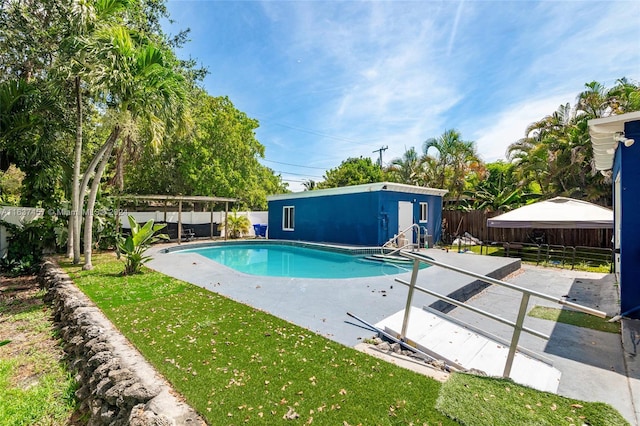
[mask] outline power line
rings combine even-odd
[[[324,137],[335,140],[355,143],[358,144],[364,144],[368,142],[363,142],[355,140],[337,136],[335,136],[320,132],[315,130],[302,128],[282,123],[274,122],[270,122],[271,124],[283,127],[302,132],[315,135]],[[270,121],[258,118],[259,121],[264,122],[268,122]]]
[[[358,140],[332,135],[316,130],[299,127],[284,123],[272,121],[268,119],[262,118],[258,116],[254,116],[261,123],[266,123],[287,128],[301,132],[319,136],[339,141],[349,142],[356,145],[365,146],[376,140],[378,140],[381,138],[366,140]]]
[[[307,177],[310,177],[322,179],[324,178],[322,176],[303,174],[290,172],[278,171],[273,171],[276,173],[291,175]]]
[[[272,160],[264,159],[264,158],[261,160],[265,161],[278,164],[292,166],[297,167],[314,169],[321,170],[328,170],[325,168],[317,167],[300,165],[296,164],[281,162],[276,161]]]

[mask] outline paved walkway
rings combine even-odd
[[[404,308],[407,294],[406,286],[395,282],[395,276],[409,281],[410,273],[393,276],[337,280],[300,279],[250,276],[219,265],[197,254],[162,253],[162,246],[156,246],[150,254],[155,257],[148,266],[161,272],[195,284],[265,311],[349,346],[354,346],[373,333],[347,315],[349,311],[370,323],[376,323]],[[625,321],[623,328],[626,344],[626,352],[618,335],[527,317],[525,325],[551,336],[549,342],[523,333],[520,344],[549,358],[562,373],[558,394],[588,401],[602,401],[613,405],[633,425],[640,421],[639,403],[634,407],[634,399],[640,402],[640,360],[632,344],[640,345],[640,328],[634,321]],[[515,284],[559,297],[567,295],[569,300],[607,312],[611,315],[618,313],[618,296],[612,275],[525,266],[505,279]],[[443,294],[457,294],[472,298],[472,304],[514,320],[520,299],[519,293],[493,285],[485,289],[478,282],[452,271],[432,267],[421,271],[418,284]],[[519,268],[517,260],[428,249],[426,254],[441,262],[500,278]],[[458,308],[451,311],[451,315],[501,337],[510,339],[511,328]],[[414,297],[413,306],[432,306],[436,299],[418,292]],[[532,298],[529,305],[554,305],[550,302]]]
[[[550,336],[549,342],[525,333],[521,335],[520,345],[550,358],[554,366],[563,372],[557,394],[587,401],[599,401],[608,403],[614,407],[633,425],[638,425],[640,417],[640,357],[636,357],[636,350],[627,343],[624,348],[620,335],[592,330],[526,316],[525,325]],[[567,300],[607,312],[610,317],[617,314],[619,309],[617,289],[613,275],[572,271],[523,265],[522,270],[506,279],[511,283],[557,297],[568,296]],[[507,318],[515,319],[520,299],[520,293],[498,286],[491,286],[469,301],[472,305]],[[456,309],[449,314],[463,321],[504,338],[511,338],[511,328],[485,319],[463,309]],[[638,321],[624,320],[623,333],[631,341],[634,326],[638,327]],[[552,302],[532,298],[528,310],[537,305],[560,307]],[[640,337],[640,328],[636,328],[635,340]]]

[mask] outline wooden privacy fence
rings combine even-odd
[[[611,248],[612,244],[612,229],[542,229],[520,228],[487,228],[487,219],[497,216],[501,212],[486,212],[477,210],[471,211],[443,210],[443,226],[442,239],[445,244],[450,244],[456,236],[462,236],[466,232],[486,243],[494,241],[507,242],[519,242],[554,245]]]

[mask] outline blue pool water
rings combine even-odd
[[[180,253],[189,252],[197,253],[221,264],[246,274],[264,276],[306,278],[347,278],[368,277],[384,275],[392,275],[411,271],[411,263],[407,266],[365,260],[363,256],[352,255],[304,247],[286,245],[266,244],[240,244],[226,245],[180,250]]]

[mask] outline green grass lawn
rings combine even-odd
[[[334,342],[266,313],[197,287],[146,269],[143,274],[129,277],[118,276],[123,266],[112,255],[96,255],[93,271],[81,271],[79,266],[63,265],[79,287],[94,301],[121,331],[210,424],[270,424],[277,423],[339,425],[437,425],[458,424],[446,416],[461,418],[455,412],[445,411],[447,415],[435,408],[442,385],[437,381],[390,364]],[[534,417],[544,425],[546,417]],[[618,413],[606,406],[613,416]],[[473,395],[474,389],[469,389],[469,398]],[[591,424],[621,424],[592,422]]]
[[[540,392],[518,385],[507,379],[493,379],[460,373],[454,375],[444,384],[440,397],[437,402],[437,408],[466,425],[557,425],[623,425],[628,424],[616,411],[606,404],[600,403],[585,403],[577,400],[561,397],[550,393]]]
[[[284,421],[284,417],[299,417],[295,423],[370,425],[381,424],[456,424],[433,408],[441,386],[437,381],[400,368],[329,340],[271,315],[191,285],[148,270],[142,275],[119,277],[123,265],[110,255],[96,256],[93,271],[81,272],[79,267],[64,266],[77,284],[144,355],[186,398],[188,402],[212,424],[271,424]]]
[[[620,334],[620,323],[616,322],[612,323],[608,321],[609,318],[605,319],[593,316],[588,314],[567,309],[561,309],[549,307],[538,306],[534,306],[528,314],[529,316],[537,318],[549,320],[591,329],[601,331]]]

